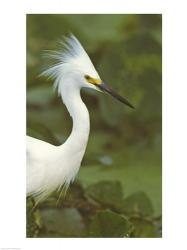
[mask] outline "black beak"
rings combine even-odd
[[[112,89],[105,83],[103,83],[95,85],[101,90],[105,92],[106,92],[112,96],[116,99],[130,107],[134,109],[134,106],[131,104],[130,103],[128,100],[121,96]]]

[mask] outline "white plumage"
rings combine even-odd
[[[79,169],[86,147],[88,139],[90,126],[88,111],[80,96],[80,91],[81,87],[96,88],[93,84],[89,84],[84,77],[86,75],[90,75],[95,78],[99,79],[99,76],[87,54],[79,42],[74,36],[71,36],[62,43],[62,51],[54,52],[50,52],[48,56],[58,61],[57,63],[42,73],[44,75],[50,78],[54,79],[54,83],[73,120],[73,129],[67,141],[62,146],[54,146],[49,143],[27,136],[27,195],[33,195],[37,201],[44,199],[54,190],[63,186],[66,189],[69,185],[71,181],[73,181]]]
[[[60,95],[72,118],[73,122],[73,127],[70,135],[64,144],[58,146],[50,145],[52,144],[27,136],[27,194],[28,196],[32,195],[37,202],[42,200],[55,190],[62,187],[66,190],[71,182],[73,181],[79,170],[85,151],[89,135],[90,127],[89,113],[80,96],[80,89],[83,87],[91,88],[99,91],[103,91],[107,92],[120,101],[131,107],[133,106],[126,100],[115,92],[100,80],[100,78],[91,61],[87,54],[77,39],[72,35],[61,42],[62,48],[60,51],[53,51],[48,53],[48,56],[57,62],[41,74],[54,80],[54,85]]]

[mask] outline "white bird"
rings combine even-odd
[[[119,95],[104,83],[99,76],[89,57],[75,36],[71,35],[70,37],[66,38],[61,42],[62,50],[50,52],[49,57],[56,60],[57,62],[41,74],[54,80],[54,85],[62,99],[73,121],[73,127],[70,135],[63,145],[55,146],[49,143],[27,136],[27,196],[33,196],[36,202],[38,202],[46,198],[54,191],[62,187],[66,190],[71,182],[74,180],[79,170],[86,148],[90,130],[90,123],[88,110],[81,98],[80,92],[81,88],[89,88],[108,93],[125,104],[133,108],[133,106],[125,99]]]

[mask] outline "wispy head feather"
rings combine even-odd
[[[74,35],[70,35],[69,37],[64,37],[60,42],[60,50],[58,51],[48,51],[44,54],[50,59],[51,59],[55,60],[55,64],[52,65],[41,74],[41,75],[45,76],[49,79],[53,79],[54,81],[54,86],[58,89],[58,93],[60,93],[60,85],[63,81],[63,77],[68,73],[72,73],[76,70],[77,70],[84,73],[85,74],[94,74],[96,78],[98,75],[89,57],[84,49],[78,40]]]

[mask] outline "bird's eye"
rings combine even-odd
[[[88,75],[86,75],[84,76],[86,80],[90,80],[92,78]]]

